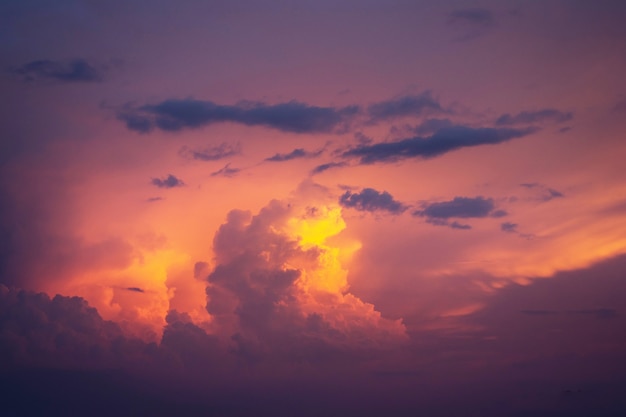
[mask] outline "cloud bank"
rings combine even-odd
[[[261,102],[240,102],[234,105],[221,105],[210,101],[191,99],[169,99],[156,104],[138,106],[128,105],[118,111],[117,117],[126,124],[126,128],[142,133],[147,133],[156,129],[171,132],[176,132],[186,129],[197,129],[214,123],[227,122],[236,123],[248,126],[263,126],[290,133],[329,133],[339,128],[357,114],[359,110],[357,106],[351,106],[340,108],[314,106],[296,101],[274,104],[269,104]]]
[[[344,158],[357,158],[360,164],[371,164],[381,162],[394,162],[409,158],[432,158],[461,148],[502,143],[514,139],[526,136],[536,131],[534,128],[517,129],[509,128],[475,128],[463,126],[455,126],[441,129],[429,137],[415,137],[393,142],[385,142],[359,145],[342,153]]]

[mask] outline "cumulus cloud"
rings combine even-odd
[[[198,149],[192,149],[183,145],[178,154],[185,158],[203,161],[215,161],[237,155],[241,153],[241,146],[238,142],[235,146],[224,142],[219,145],[215,146]]]
[[[283,154],[279,153],[265,159],[266,161],[275,162],[280,162],[289,161],[294,159],[309,158],[314,158],[320,155],[324,150],[312,151],[307,151],[302,148],[297,148],[292,151],[288,153]]]
[[[516,129],[510,128],[475,128],[463,126],[455,126],[440,129],[430,136],[424,137],[419,136],[398,141],[369,144],[362,144],[344,152],[342,156],[348,158],[358,158],[360,164],[370,164],[380,162],[395,162],[399,160],[410,158],[432,158],[460,148],[501,143],[526,136],[537,130],[533,128]]]
[[[423,204],[421,209],[415,210],[412,214],[415,216],[425,217],[427,222],[436,225],[442,225],[449,226],[456,229],[471,229],[470,225],[458,223],[457,221],[450,222],[450,219],[457,218],[466,219],[471,218],[502,217],[508,214],[505,210],[497,209],[493,199],[480,196],[476,197],[455,197],[454,199],[447,201],[427,203]]]
[[[152,184],[159,188],[171,188],[180,187],[185,185],[183,181],[170,173],[167,177],[163,178],[153,178],[151,181]]]
[[[151,104],[140,106],[127,105],[118,111],[117,117],[126,124],[128,129],[144,133],[157,129],[172,132],[203,127],[214,123],[225,122],[239,123],[248,126],[263,126],[286,132],[297,133],[329,133],[339,128],[359,112],[358,106],[351,106],[340,108],[313,106],[296,101],[274,104],[269,104],[261,102],[240,102],[234,105],[223,105],[204,100],[188,99],[169,99],[156,104]]]
[[[515,115],[507,114],[503,114],[496,120],[495,124],[499,126],[511,125],[528,124],[551,122],[556,123],[561,123],[569,121],[573,118],[573,112],[563,112],[555,109],[551,109],[545,109],[534,111],[523,111]]]
[[[419,116],[424,114],[441,113],[446,111],[436,99],[432,95],[431,91],[426,91],[418,95],[409,95],[385,101],[380,102],[370,105],[367,109],[370,123],[402,117],[411,116]]]
[[[0,362],[0,370],[15,367],[29,367],[77,369],[116,369],[120,367],[128,369],[146,367],[162,369],[216,370],[228,361],[228,352],[218,345],[217,337],[209,334],[192,323],[188,315],[174,311],[169,312],[160,345],[129,336],[117,323],[102,319],[97,310],[89,305],[83,298],[58,295],[51,297],[44,293],[37,293],[15,288],[9,288],[0,284],[0,352],[4,360]],[[128,291],[136,291],[134,287],[128,287]]]
[[[338,208],[322,207],[296,208],[294,204],[273,201],[254,216],[250,212],[235,210],[230,212],[226,223],[221,226],[214,238],[215,267],[208,277],[207,310],[212,316],[220,334],[233,335],[239,355],[251,360],[264,353],[299,357],[314,361],[322,356],[347,349],[371,349],[403,338],[404,328],[400,322],[384,319],[373,307],[348,292],[347,274],[338,261],[339,248],[330,247],[325,242],[326,238],[338,233],[345,227]]]
[[[400,202],[396,201],[392,196],[392,195],[385,191],[380,192],[371,188],[365,188],[359,193],[352,193],[351,191],[347,191],[340,197],[339,202],[342,206],[355,209],[361,211],[367,211],[371,212],[384,211],[394,214],[402,214],[408,207]]]
[[[0,286],[0,347],[4,359],[2,363],[6,366],[61,366],[102,367],[115,366],[126,361],[134,361],[136,357],[147,359],[152,351],[156,350],[156,345],[127,338],[117,324],[103,320],[95,309],[89,306],[85,300],[79,297],[66,297],[58,295],[52,298],[43,293],[37,293]]]
[[[49,80],[66,83],[83,82],[98,82],[103,80],[103,75],[102,71],[82,58],[69,61],[37,60],[29,62],[10,71],[21,77],[24,81]]]

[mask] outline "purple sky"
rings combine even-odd
[[[0,4],[0,336],[2,398],[8,415],[245,415],[619,416],[626,412],[626,340],[623,304],[626,300],[626,54],[626,2],[614,0],[480,1],[151,1],[7,0]]]

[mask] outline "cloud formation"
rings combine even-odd
[[[394,214],[402,214],[408,207],[394,199],[391,194],[385,191],[380,192],[371,188],[365,188],[359,193],[354,193],[347,191],[340,197],[339,202],[342,206],[355,209],[361,211],[377,212],[384,211]]]
[[[455,126],[440,129],[432,135],[427,137],[415,137],[393,142],[384,142],[373,144],[362,144],[344,152],[342,156],[348,158],[358,158],[360,164],[370,164],[380,162],[394,162],[409,158],[432,158],[457,149],[482,145],[497,144],[526,136],[536,131],[534,128],[515,129],[511,128],[475,128],[463,126]]]
[[[241,153],[241,146],[238,142],[235,146],[224,142],[219,145],[200,149],[191,149],[185,145],[179,150],[179,155],[186,158],[203,161],[215,161],[237,155]]]
[[[546,122],[561,123],[569,121],[573,118],[573,112],[564,112],[554,109],[541,109],[543,110],[531,111],[523,111],[517,114],[513,115],[507,113],[500,116],[495,123],[498,126],[504,126],[525,124],[546,123]]]
[[[501,224],[501,230],[506,233],[518,233],[517,227],[518,229],[518,224],[510,222],[504,222],[502,223]]]
[[[471,229],[470,225],[458,223],[457,221],[450,222],[450,219],[457,218],[463,219],[493,217],[502,217],[508,214],[505,210],[497,209],[493,199],[480,196],[476,197],[456,197],[452,200],[439,202],[427,203],[423,204],[421,210],[414,210],[413,216],[425,217],[427,222],[436,225],[443,225],[458,229]]]
[[[210,176],[215,177],[220,176],[224,177],[228,177],[228,178],[236,176],[241,170],[240,168],[232,168],[230,167],[230,163],[228,163],[222,168],[216,171],[211,173]]]
[[[431,91],[426,91],[418,95],[409,95],[373,104],[367,108],[370,123],[402,117],[411,116],[419,116],[424,114],[441,113],[446,111],[436,99],[432,95]]]
[[[274,104],[244,101],[234,105],[221,105],[210,101],[191,99],[169,99],[156,104],[139,106],[128,105],[118,111],[117,117],[126,124],[128,129],[144,133],[159,129],[164,131],[175,132],[187,129],[197,129],[214,123],[225,122],[239,123],[248,126],[263,126],[286,132],[297,133],[329,133],[339,128],[357,114],[359,110],[357,106],[338,108],[313,106],[296,101]]]
[[[11,70],[11,72],[21,77],[23,80],[28,82],[38,80],[51,80],[64,83],[85,82],[99,82],[103,80],[103,72],[84,59],[75,59],[68,62],[48,60],[37,60],[29,62],[15,69]]]
[[[297,148],[292,151],[288,153],[284,154],[277,153],[274,155],[265,159],[265,161],[276,162],[280,162],[289,161],[294,159],[309,158],[314,158],[320,155],[324,150],[319,150],[314,152],[310,151],[306,151],[305,149],[301,148]]]
[[[338,233],[345,227],[339,208],[320,206],[298,209],[292,204],[273,201],[254,216],[247,211],[234,210],[229,213],[226,223],[221,226],[214,239],[215,267],[209,276],[207,311],[212,315],[219,334],[233,335],[239,355],[251,359],[263,352],[280,355],[301,357],[315,360],[332,352],[338,353],[346,349],[371,349],[403,338],[404,328],[400,322],[384,319],[373,307],[347,292],[347,273],[338,261],[339,249],[326,245],[326,239]]]
[[[311,174],[313,175],[321,173],[330,169],[343,167],[348,165],[347,164],[346,162],[330,162],[328,163],[322,164],[315,167],[311,170]]]
[[[171,188],[180,187],[185,185],[183,181],[170,173],[167,177],[163,178],[153,178],[151,181],[152,184],[159,188]]]

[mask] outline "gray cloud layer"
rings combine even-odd
[[[127,128],[142,133],[146,133],[156,129],[173,132],[180,131],[184,129],[194,129],[220,122],[231,122],[251,126],[265,126],[286,132],[299,133],[328,133],[338,128],[359,112],[358,106],[353,106],[338,108],[313,106],[296,101],[274,104],[269,104],[261,102],[241,102],[235,105],[222,105],[207,101],[191,99],[169,99],[153,105],[145,105],[137,107],[127,106],[119,111],[117,117],[126,124]]]
[[[554,109],[543,109],[536,111],[523,111],[515,115],[507,114],[502,115],[495,121],[496,125],[500,126],[524,124],[529,124],[549,122],[562,123],[570,120],[574,117],[572,112],[564,112]]]
[[[460,148],[501,143],[533,133],[537,129],[531,128],[520,129],[506,128],[475,128],[463,126],[454,126],[440,129],[432,135],[427,137],[415,137],[393,142],[386,142],[360,145],[341,154],[347,158],[358,158],[361,164],[370,164],[378,162],[393,162],[408,158],[432,158]]]
[[[423,205],[421,210],[417,210],[412,213],[415,216],[425,217],[427,222],[436,225],[443,225],[458,229],[471,229],[470,225],[460,223],[456,221],[449,222],[453,218],[466,219],[471,218],[502,217],[507,215],[506,211],[497,209],[493,199],[479,196],[477,197],[456,197],[452,200],[439,202],[427,203]]]

